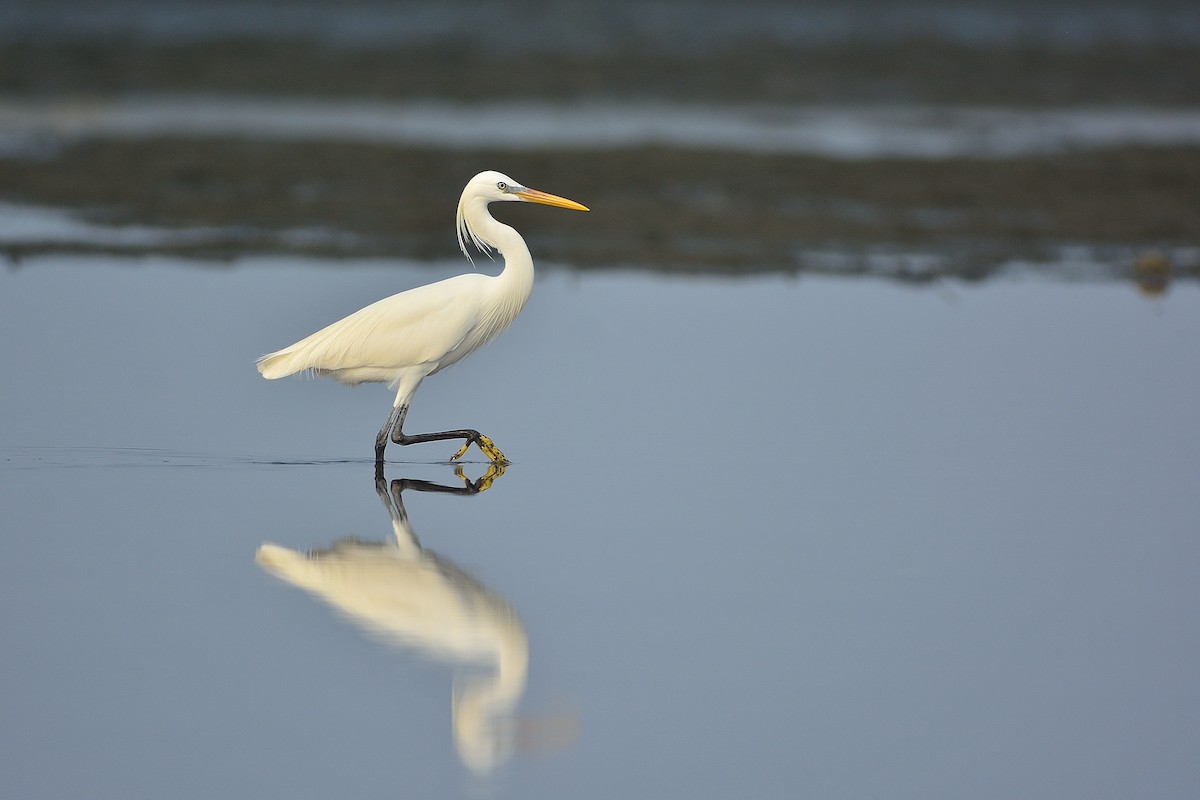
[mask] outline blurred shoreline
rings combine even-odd
[[[357,4],[215,2],[166,7],[132,0],[98,8],[54,0],[41,7],[0,13],[0,197],[11,217],[0,229],[0,249],[13,259],[45,251],[171,252],[219,259],[255,252],[428,259],[454,258],[453,209],[463,182],[480,169],[500,169],[532,185],[579,199],[595,209],[584,221],[546,214],[520,225],[540,259],[583,268],[634,268],[727,274],[837,270],[925,280],[948,275],[978,280],[1016,263],[1060,264],[1062,253],[1084,254],[1102,277],[1134,275],[1139,258],[1158,252],[1178,278],[1200,273],[1200,80],[1200,11],[1179,3],[1026,3],[999,10],[972,3],[931,2],[898,11],[890,5],[752,2],[734,12],[721,3],[618,2],[601,12],[585,3],[517,3],[527,16],[465,3]],[[43,223],[61,210],[76,227]]]
[[[1200,148],[1121,148],[1016,158],[847,160],[788,154],[723,153],[683,148],[640,147],[563,153],[403,147],[341,142],[294,142],[180,137],[90,140],[63,147],[47,160],[0,160],[0,184],[23,205],[83,210],[79,218],[106,227],[144,226],[184,232],[140,241],[86,237],[66,242],[52,230],[42,238],[0,233],[0,247],[12,257],[46,251],[167,252],[221,259],[247,252],[285,252],[346,258],[395,257],[435,260],[458,257],[451,221],[463,177],[494,165],[538,187],[580,199],[595,210],[587,218],[504,207],[496,212],[522,229],[539,259],[587,268],[642,267],[674,272],[801,272],[835,260],[851,273],[891,259],[925,264],[909,276],[916,281],[947,275],[982,279],[1012,261],[1053,262],[1062,251],[1086,252],[1110,274],[1131,273],[1133,257],[1149,249],[1176,253],[1176,278],[1200,275],[1200,259],[1187,255],[1200,240]]]

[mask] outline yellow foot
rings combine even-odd
[[[479,445],[484,454],[495,464],[508,465],[509,461],[489,437],[481,435]]]
[[[509,461],[489,437],[481,434],[478,443],[481,450],[494,464],[509,464]],[[449,460],[454,461],[464,456],[469,448],[471,441],[469,440],[464,442],[457,452]]]

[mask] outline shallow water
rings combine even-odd
[[[408,522],[425,551],[453,564],[454,587],[486,586],[479,608],[509,608],[527,637],[527,668],[510,718],[500,709],[490,740],[497,764],[487,769],[452,732],[466,690],[490,679],[493,667],[386,634],[385,623],[332,610],[337,598],[297,588],[255,563],[261,544],[320,551],[347,537],[386,545],[398,529],[377,496],[370,447],[391,399],[382,388],[259,379],[252,360],[379,296],[459,270],[458,266],[253,259],[210,270],[182,260],[53,256],[31,259],[0,274],[0,437],[2,704],[0,795],[17,797],[418,796],[730,797],[752,787],[757,796],[1188,797],[1200,783],[1193,747],[1200,729],[1196,683],[1200,445],[1199,288],[1189,281],[1149,300],[1124,283],[1078,284],[1023,278],[915,289],[873,279],[669,279],[636,274],[543,273],[527,311],[497,344],[422,386],[409,421],[412,431],[473,424],[492,436],[515,463],[476,497],[404,491]],[[454,447],[432,444],[393,454],[386,476],[462,485],[444,460]]]

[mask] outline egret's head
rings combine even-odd
[[[457,230],[460,247],[470,260],[466,244],[469,239],[483,252],[487,252],[490,246],[476,231],[476,222],[485,211],[487,203],[502,201],[516,201],[531,202],[587,212],[587,207],[568,199],[524,186],[502,173],[495,171],[486,171],[480,173],[470,180],[463,191],[457,211]]]
[[[524,186],[505,174],[495,171],[486,171],[480,173],[470,180],[465,188],[460,202],[460,206],[471,200],[482,200],[485,204],[497,201],[518,201],[533,202],[581,211],[588,211],[588,208],[574,201]]]

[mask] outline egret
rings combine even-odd
[[[392,410],[375,440],[376,465],[382,464],[388,440],[401,445],[462,438],[463,444],[450,460],[461,458],[473,442],[494,464],[508,461],[490,438],[471,428],[407,435],[401,430],[412,398],[424,378],[451,366],[479,349],[508,327],[525,305],[532,290],[534,271],[531,255],[523,238],[515,229],[492,218],[486,206],[496,201],[524,201],[582,211],[590,209],[571,200],[523,186],[502,173],[485,170],[466,184],[457,209],[456,225],[459,247],[471,263],[468,242],[487,255],[494,249],[504,258],[504,267],[497,276],[468,273],[401,292],[367,306],[284,349],[262,356],[256,364],[261,375],[271,380],[306,371],[350,385],[381,381],[397,391]]]

